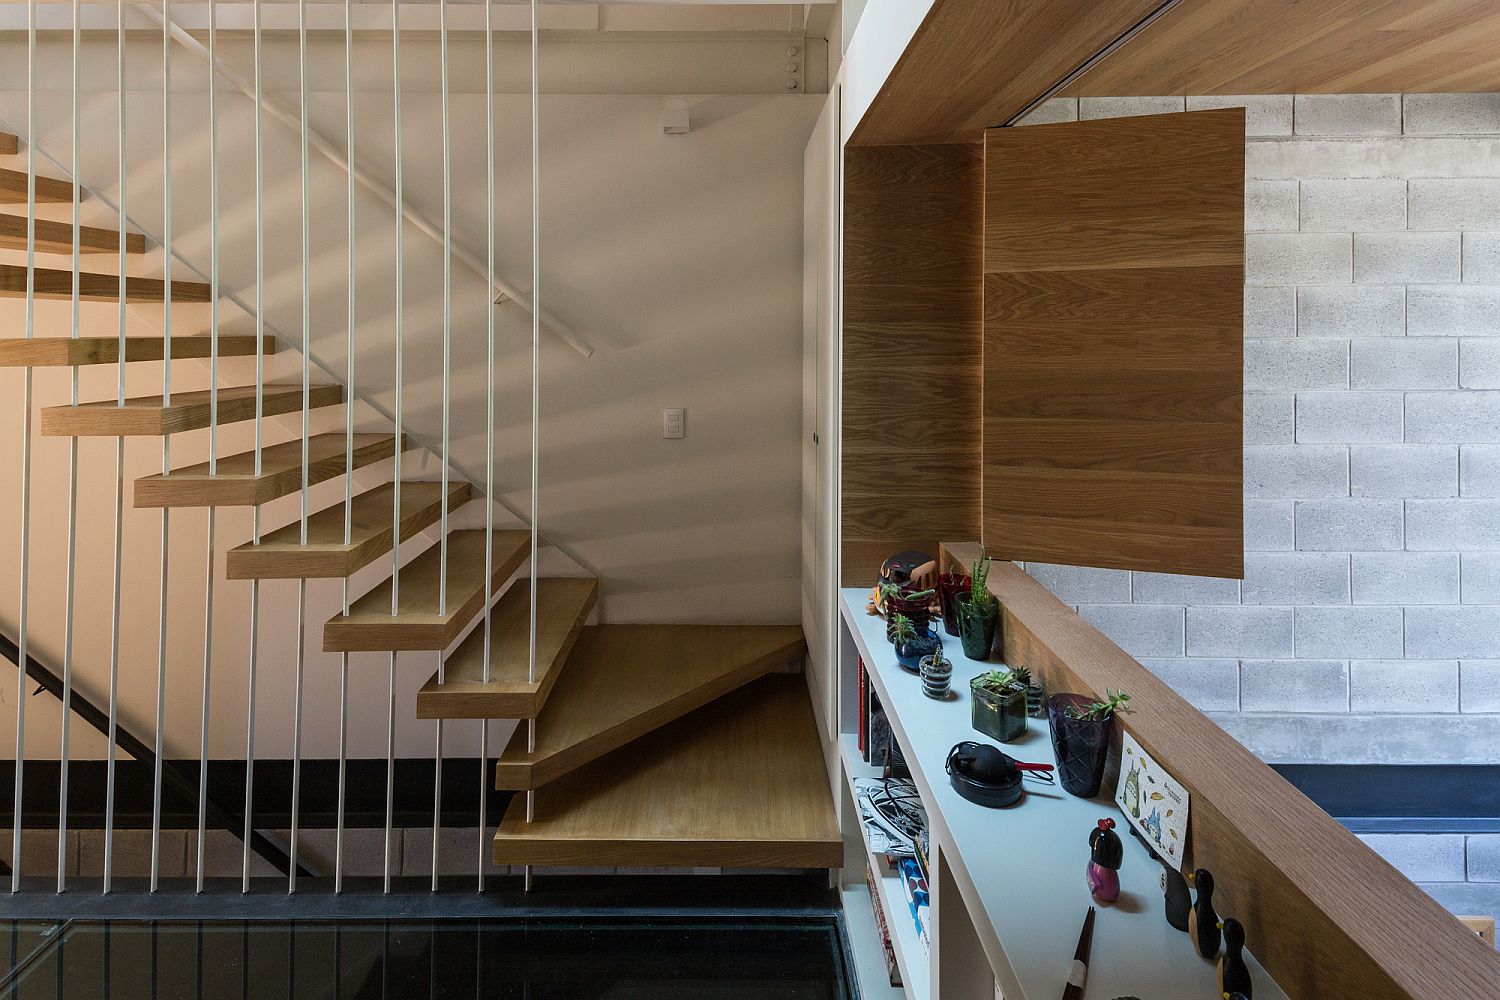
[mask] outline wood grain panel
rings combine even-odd
[[[169,403],[164,404],[162,395],[126,399],[124,407],[111,400],[42,408],[41,431],[43,436],[158,436],[209,427],[212,407],[210,390],[173,393]],[[255,419],[258,395],[263,416],[270,416],[302,411],[303,391],[300,385],[266,384],[258,394],[255,386],[220,387],[217,391],[217,421],[222,424]],[[309,386],[308,398],[311,409],[338,405],[343,402],[343,387],[335,384]]]
[[[526,796],[515,796],[493,840],[493,860],[500,864],[835,868],[842,864],[843,846],[804,680],[796,675],[768,676],[537,791],[533,822],[526,822]]]
[[[8,132],[0,131],[0,155],[13,155],[17,153],[19,149],[19,141],[17,136]]]
[[[1003,558],[1231,577],[1243,572],[1242,382],[1244,110],[1224,110],[989,131],[985,141],[983,538]]]
[[[1032,668],[1049,692],[1071,691],[1099,696],[1107,689],[1125,689],[1133,698],[1121,724],[1188,789],[1193,802],[1185,869],[1202,866],[1214,872],[1220,911],[1240,919],[1248,931],[1250,949],[1293,1000],[1327,1000],[1332,997],[1377,1000],[1476,1000],[1495,997],[1500,978],[1500,956],[1322,810],[1019,568],[997,561],[990,574],[990,588],[1001,602],[1004,661]],[[945,544],[948,564],[969,564],[978,553],[977,544]]]
[[[43,300],[71,300],[73,284],[72,270],[35,268],[34,297]],[[104,301],[117,302],[119,298],[119,275],[85,272],[80,274],[80,299],[87,301]],[[141,277],[128,277],[126,289],[127,302],[156,303],[163,302],[166,294],[165,282],[161,279]],[[0,266],[0,298],[24,298],[27,293],[27,266],[5,264]],[[211,301],[209,283],[174,281],[172,285],[173,303],[205,303]]]
[[[74,230],[71,224],[38,218],[35,222],[35,244],[37,252],[71,254],[74,244]],[[117,253],[120,245],[119,230],[82,226],[78,232],[80,252],[84,254]],[[28,219],[23,215],[0,214],[0,249],[26,250],[28,246]],[[145,235],[127,232],[125,245],[127,254],[143,254],[146,249]]]
[[[309,515],[307,522],[307,542],[303,544],[300,518],[262,537],[259,544],[246,543],[226,553],[226,578],[230,579],[285,579],[346,578],[391,550],[395,485],[388,483],[354,496],[348,543],[345,542],[345,502]],[[400,501],[400,538],[402,542],[439,521],[444,500],[441,482],[403,482]],[[466,504],[470,495],[469,483],[451,483],[447,494],[448,510],[453,511]]]
[[[490,624],[490,680],[484,681],[484,625],[472,632],[447,659],[441,684],[435,672],[416,695],[416,718],[425,719],[535,718],[546,703],[598,598],[598,583],[593,578],[542,578],[538,579],[536,678],[531,676],[530,609],[530,585],[512,585],[493,607]]]
[[[0,367],[64,367],[119,363],[119,338],[112,337],[13,337],[0,339]],[[126,362],[162,361],[164,352],[164,339],[159,337],[138,336],[125,339]],[[209,358],[211,351],[211,338],[199,335],[172,337],[172,360]],[[253,356],[256,352],[256,338],[252,335],[220,335],[218,343],[219,357]],[[270,356],[278,351],[275,336],[266,335],[262,340],[263,353]]]
[[[1261,0],[1196,0],[1176,6],[1085,74],[1065,92],[1074,95],[1486,92],[1500,90],[1500,8],[1490,0]]]
[[[852,585],[872,583],[881,560],[905,547],[935,552],[941,537],[978,532],[981,407],[979,360],[982,341],[981,241],[982,149],[975,144],[845,149],[845,226],[842,394],[842,458],[843,580]]]
[[[519,727],[496,763],[496,788],[522,790],[538,788],[772,671],[783,669],[807,650],[799,626],[720,625],[617,625],[586,629],[550,701],[537,719],[534,749],[528,750],[528,732]]]
[[[257,475],[254,451],[219,457],[215,473],[210,474],[207,462],[174,470],[168,475],[158,474],[134,480],[134,506],[140,508],[216,506],[246,506],[264,504],[302,489],[302,444],[300,439],[263,447],[260,471]],[[346,474],[348,467],[345,432],[314,435],[309,440],[308,473],[309,486]],[[395,456],[395,435],[374,433],[361,433],[354,435],[353,468],[358,469]]]
[[[0,167],[0,203],[26,204],[29,199],[28,189],[29,185],[27,171]],[[34,195],[36,203],[72,203],[74,187],[70,182],[52,177],[36,175]],[[81,197],[86,200],[88,196],[86,192]]]
[[[851,145],[884,145],[978,141],[985,128],[1002,125],[1157,8],[1162,0],[1028,0],[937,0],[850,138]]]

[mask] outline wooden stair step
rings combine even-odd
[[[482,609],[488,594],[499,588],[529,556],[530,532],[523,530],[494,531],[492,577],[488,584],[484,578],[485,534],[483,530],[452,531],[448,537],[447,611],[439,612],[440,545],[435,544],[400,569],[400,613],[391,615],[392,581],[388,579],[355,602],[347,615],[336,615],[325,624],[323,648],[326,652],[445,650]]]
[[[302,483],[302,446],[300,438],[262,448],[261,474],[255,474],[254,451],[219,457],[216,474],[210,475],[207,462],[174,470],[168,475],[157,474],[134,481],[134,507],[141,508],[223,506],[249,506],[263,504],[299,491]],[[309,436],[309,486],[344,475],[348,466],[345,433],[341,431]],[[354,434],[353,467],[357,469],[394,457],[396,436],[378,433]]]
[[[45,300],[71,300],[73,284],[71,269],[35,268],[34,298]],[[105,301],[116,302],[120,299],[118,274],[82,272],[80,276],[80,299],[88,301]],[[165,282],[161,279],[141,277],[127,277],[126,301],[141,303],[159,303],[165,300]],[[27,285],[27,266],[6,264],[0,266],[0,297],[15,298],[25,297]],[[175,280],[172,284],[173,303],[205,303],[210,301],[211,286],[207,283]]]
[[[228,579],[287,579],[346,578],[391,550],[394,484],[388,483],[353,497],[349,542],[345,543],[345,502],[308,516],[308,544],[301,544],[301,521],[295,521],[263,537],[259,545],[247,543],[228,552],[226,570]],[[402,542],[440,520],[443,494],[441,483],[403,482],[401,489],[401,538]],[[453,483],[447,492],[449,509],[454,511],[470,499],[469,483]]]
[[[19,141],[18,136],[4,131],[0,131],[0,155],[13,155],[19,152]]]
[[[629,866],[689,866],[835,868],[843,864],[843,850],[828,777],[803,676],[777,674],[759,680],[537,791],[533,819],[527,823],[525,796],[514,796],[493,840],[493,861],[502,864]]]
[[[0,339],[0,367],[60,367],[115,364],[119,361],[119,337],[45,337]],[[126,337],[126,362],[163,361],[165,337]],[[173,359],[202,359],[211,356],[211,338],[206,335],[172,337],[171,350]],[[256,338],[252,335],[220,335],[218,346],[219,357],[253,356],[256,352]],[[263,353],[268,356],[278,352],[275,337],[267,335],[263,339]]]
[[[534,718],[547,700],[598,596],[598,583],[593,578],[543,578],[538,580],[537,645],[537,680],[531,682],[529,629],[530,583],[519,582],[502,596],[493,609],[490,628],[490,682],[483,682],[484,635],[482,626],[469,635],[444,664],[444,682],[439,684],[436,672],[418,692],[415,709],[418,719]]]
[[[519,729],[496,763],[496,788],[522,790],[540,787],[792,661],[806,649],[802,631],[795,626],[683,625],[605,625],[585,629],[569,658],[568,665],[537,721],[535,751],[527,752],[527,732]]]
[[[74,230],[70,223],[38,219],[35,222],[35,246],[38,253],[71,254],[74,246]],[[82,254],[117,253],[120,245],[118,230],[84,226],[79,229],[79,249]],[[0,249],[27,250],[28,219],[23,215],[0,214]],[[142,254],[146,252],[146,241],[143,234],[126,232],[126,254]]]
[[[111,400],[42,408],[40,430],[43,436],[159,436],[209,427],[211,413],[210,390],[173,393],[169,404],[164,405],[161,395],[126,399],[124,407]],[[218,388],[217,418],[220,425],[256,418],[256,386],[237,386]],[[268,384],[261,391],[263,416],[270,416],[302,411],[302,386],[296,385]],[[310,386],[309,405],[314,409],[343,403],[343,387],[336,384]]]
[[[0,203],[25,204],[28,200],[28,176],[27,171],[0,167]],[[70,181],[47,176],[37,175],[35,179],[35,202],[40,203],[72,203],[74,186]],[[82,201],[87,199],[87,192],[81,192]]]

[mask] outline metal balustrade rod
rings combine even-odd
[[[25,678],[29,632],[30,500],[30,479],[32,439],[33,371],[28,365],[23,374],[20,496],[21,518],[17,677],[16,767],[13,791],[13,814],[11,884],[12,894],[21,891],[22,806],[25,760],[26,683]],[[36,140],[36,0],[27,0],[27,266],[25,317],[25,338],[34,339],[35,320]]]
[[[537,664],[538,520],[540,416],[540,327],[533,312],[531,371],[531,483],[530,506],[530,595],[528,621],[528,660],[530,681],[535,684]],[[532,272],[534,301],[541,301],[540,242],[540,112],[538,0],[531,0],[531,156]],[[536,720],[527,719],[528,753],[535,753]],[[526,819],[529,824],[534,818],[535,795],[533,789],[526,792]],[[525,887],[531,889],[531,865],[525,867]]]
[[[163,507],[161,515],[160,590],[159,636],[155,741],[155,770],[153,786],[152,853],[150,884],[152,893],[159,889],[161,824],[161,806],[163,779],[165,694],[167,671],[169,558],[170,550],[170,508]],[[169,406],[171,397],[172,278],[172,193],[171,64],[170,33],[164,28],[162,36],[163,104],[163,264],[164,274],[163,333],[163,407]],[[164,435],[162,443],[162,472],[165,476],[171,472],[170,435]],[[163,24],[170,22],[170,0],[162,0]],[[200,838],[198,850],[203,851],[203,842]]]
[[[78,437],[69,438],[69,454],[66,574],[64,613],[63,685],[59,771],[59,815],[56,876],[58,894],[66,891],[66,871],[72,686],[76,598],[78,476]],[[74,180],[71,191],[72,253],[71,294],[71,337],[76,340],[80,335],[81,232],[81,189],[76,181],[81,175],[81,0],[72,0],[71,176]],[[70,367],[70,403],[76,407],[80,402],[78,366]]]
[[[109,674],[109,709],[102,893],[108,894],[112,890],[118,711],[123,553],[124,436],[117,436],[111,640]],[[128,231],[126,209],[127,146],[126,141],[126,64],[124,0],[117,0],[117,29],[116,36],[118,111],[118,177],[118,262],[119,268],[117,368],[117,406],[124,407],[126,390],[127,274],[127,245]]]
[[[313,131],[311,137],[313,149],[340,169],[354,173],[356,182],[389,207],[395,208],[413,228],[436,243],[441,243],[443,237],[439,226],[416,209],[403,203],[380,179],[360,168],[336,146]],[[588,341],[546,310],[541,310],[541,320],[545,330],[566,343],[584,358],[592,357],[595,349]],[[533,299],[497,274],[491,286],[495,293],[529,312],[534,308]],[[265,98],[265,108],[275,118],[294,130],[300,127],[295,114],[274,98]],[[187,30],[171,24],[174,39],[196,57],[206,58],[206,50]],[[485,277],[483,262],[461,247],[454,247],[454,256],[476,276]],[[221,66],[217,69],[225,79],[249,96],[252,87],[228,66]],[[150,20],[157,21],[161,15],[148,4],[138,4],[137,9]]]
[[[340,679],[339,749],[334,889],[335,894],[343,892],[344,847],[347,777],[347,743],[349,708],[349,674],[348,653],[343,653],[342,657]],[[345,588],[345,603],[347,607],[347,582]]]
[[[397,653],[391,651],[389,663],[386,761],[387,765],[386,780],[386,810],[384,832],[383,892],[389,893],[391,888],[392,864],[394,793],[395,721]]]
[[[486,364],[485,567],[486,595],[482,626],[482,681],[488,685],[491,673],[491,639],[493,588],[495,365],[496,304],[493,295],[488,295],[486,318]],[[495,207],[494,49],[493,0],[485,0],[486,164],[486,230],[487,242],[486,271],[493,287],[496,238]],[[485,886],[487,831],[489,721],[480,719],[480,770],[477,892],[483,893]]]
[[[436,724],[436,740],[434,762],[434,788],[431,865],[431,891],[436,892],[438,888],[440,847],[442,786],[443,770],[443,741],[444,731],[443,720],[439,719]],[[445,666],[441,651],[438,655],[438,664],[437,677],[440,685],[444,682]]]
[[[403,238],[404,218],[400,207],[404,201],[402,153],[401,96],[400,0],[392,0],[394,149],[394,173],[396,212],[394,220],[394,312],[395,329],[394,352],[394,420],[397,441],[394,450],[392,521],[393,527],[391,595],[391,615],[399,614],[400,558],[400,509],[402,466],[402,436],[404,301],[403,295],[404,255]]]
[[[208,75],[210,152],[210,386],[209,473],[215,476],[217,469],[218,398],[217,393],[220,321],[219,310],[219,178],[218,155],[218,107],[216,74],[210,71]],[[197,828],[198,844],[205,842],[208,801],[208,774],[214,595],[216,527],[216,508],[210,506],[207,511],[207,528],[204,625],[204,647],[200,728],[200,760]],[[209,49],[212,54],[217,54],[217,0],[209,0]],[[195,891],[202,894],[205,880],[204,851],[199,850],[195,879]]]
[[[293,752],[293,764],[291,798],[291,815],[289,849],[288,894],[294,894],[297,889],[297,865],[300,821],[301,770],[306,636],[305,632],[307,587],[306,578],[298,578],[298,625],[295,670]]]
[[[346,447],[344,542],[347,547],[352,541],[352,523],[354,456],[354,415],[356,363],[355,348],[356,304],[355,250],[356,246],[356,193],[354,172],[347,172],[346,209],[347,296],[346,309],[346,356],[347,360]],[[335,847],[335,893],[342,892],[347,766],[347,745],[349,654],[343,651],[341,658],[338,807]],[[352,165],[355,157],[353,54],[353,0],[345,0],[345,52],[346,124],[348,159]],[[348,577],[342,583],[342,610],[347,615],[350,609]]]
[[[439,554],[439,615],[447,613],[448,531],[448,494],[450,451],[452,250],[451,235],[451,122],[448,19],[448,0],[439,0],[441,102],[443,234],[443,263],[441,428]],[[431,869],[431,890],[437,892],[439,871],[444,722],[438,718],[435,727],[434,791]],[[437,672],[439,684],[444,682],[444,657],[439,651]]]

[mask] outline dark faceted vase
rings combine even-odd
[[[1107,762],[1114,719],[1094,720],[1077,718],[1072,710],[1086,711],[1093,701],[1085,696],[1073,694],[1057,694],[1047,700],[1047,713],[1053,747],[1056,755],[1058,781],[1066,792],[1081,797],[1092,797],[1098,794]]]
[[[988,660],[995,640],[999,617],[999,602],[991,601],[985,608],[976,608],[966,596],[959,595],[955,602],[959,626],[959,635],[965,656],[974,660]]]
[[[940,610],[946,633],[952,636],[959,636],[959,630],[956,603],[957,597],[961,594],[967,594],[971,589],[971,578],[960,574],[940,574],[938,581],[938,591]]]
[[[941,641],[936,631],[931,629],[925,633],[921,633],[909,640],[894,643],[898,663],[905,669],[919,674],[919,664],[922,659],[931,655],[941,647]]]
[[[1027,731],[1027,691],[1023,689],[1008,689],[1000,693],[979,684],[979,679],[975,678],[971,683],[973,728],[1001,743],[1010,743],[1024,736]]]
[[[894,620],[897,613],[907,617],[919,634],[927,632],[931,623],[931,612],[932,594],[912,600],[904,595],[888,598],[884,601],[887,620],[887,640],[894,642]]]

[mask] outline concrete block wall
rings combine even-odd
[[[1364,762],[1487,762],[1500,732],[1500,94],[1092,98],[1050,101],[1027,124],[1177,112],[1236,104],[1247,107],[1245,366],[1245,579],[1230,581],[1038,565],[1026,567],[1059,596],[1262,756],[1273,761]]]

